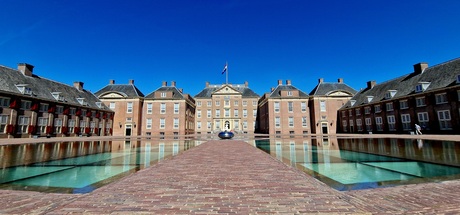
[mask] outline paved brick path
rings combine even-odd
[[[350,214],[399,214],[424,213],[438,214],[447,213],[455,214],[460,213],[460,181],[403,186],[390,188],[342,192],[330,188],[313,178],[273,158],[267,154],[242,141],[210,141],[121,180],[98,189],[88,194],[50,194],[20,191],[0,191],[0,213],[5,214],[292,214],[315,213]]]

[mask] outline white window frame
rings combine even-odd
[[[127,113],[132,113],[133,111],[133,102],[127,102]]]
[[[417,115],[419,124],[423,127],[421,128],[425,127],[425,128],[429,126],[429,119],[428,112],[418,112]]]
[[[416,107],[422,107],[426,106],[426,102],[425,97],[416,97]]]
[[[7,115],[0,115],[0,134],[5,133],[6,133],[6,126],[7,128],[8,120],[9,116]]]
[[[161,129],[165,129],[165,118],[160,118],[160,122],[159,127]]]
[[[147,118],[146,121],[146,129],[151,129],[152,127],[152,118]]]
[[[301,102],[301,112],[306,112],[307,106],[306,102]]]
[[[110,102],[109,104],[109,108],[112,109],[112,110],[116,108],[116,103],[114,102]]]
[[[147,114],[152,114],[153,112],[153,103],[147,103]]]
[[[25,116],[21,115],[23,116],[18,116],[18,127],[19,125],[18,133],[27,133],[27,131],[30,121],[30,117]]]
[[[410,114],[401,114],[401,119],[403,130],[411,130],[412,128],[411,123],[411,119]]]
[[[448,102],[447,98],[447,94],[446,93],[442,93],[440,94],[436,94],[435,96],[436,100],[436,104],[444,104]]]
[[[396,130],[396,126],[395,128],[396,124],[395,117],[394,115],[388,115],[387,118],[387,122],[389,131],[393,131]]]
[[[166,103],[160,103],[160,114],[165,114],[166,112]]]
[[[320,112],[326,112],[326,101],[324,100],[320,100]]]
[[[280,117],[276,116],[278,117],[275,117],[275,127],[278,128],[280,127]]]
[[[179,114],[180,104],[178,103],[174,103],[174,114]]]
[[[173,128],[175,129],[179,129],[179,118],[174,118],[173,121]]]
[[[451,119],[451,115],[449,110],[439,110],[441,111],[437,111],[438,118],[440,129],[441,130],[452,130]]]
[[[290,101],[288,103],[288,112],[291,113],[293,112],[293,103],[294,102]]]
[[[408,100],[403,100],[399,101],[400,105],[400,109],[408,109],[409,108],[408,104]]]
[[[294,127],[294,117],[290,116],[288,119],[288,123],[289,127]]]
[[[274,102],[274,111],[275,113],[279,113],[280,111],[280,103],[278,102]]]

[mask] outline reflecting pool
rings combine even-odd
[[[438,141],[410,139],[350,139],[324,138],[313,138],[311,139],[274,139],[256,140],[252,143],[260,149],[270,154],[280,160],[305,172],[332,187],[340,191],[393,186],[403,184],[422,183],[456,179],[460,179],[460,143],[448,141]]]
[[[191,140],[182,140],[166,141],[150,140],[139,141],[96,141],[78,142],[44,143],[0,146],[0,189],[31,190],[45,192],[74,193],[87,193],[97,188],[140,170],[197,145],[202,142]]]

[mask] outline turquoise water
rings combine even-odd
[[[0,189],[29,190],[48,192],[71,193],[87,193],[97,188],[140,170],[197,145],[200,141],[184,140],[175,141],[109,141],[79,142],[47,143],[0,146],[0,160],[2,167],[0,171]]]
[[[278,159],[303,171],[322,181],[328,185],[338,190],[351,190],[393,186],[404,184],[421,183],[456,179],[460,179],[460,150],[459,143],[444,141],[389,139],[272,139],[268,140],[258,140],[254,141],[255,146],[270,154]]]

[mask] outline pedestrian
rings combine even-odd
[[[417,135],[421,135],[422,134],[421,129],[421,127],[417,124],[415,124],[416,132]]]

